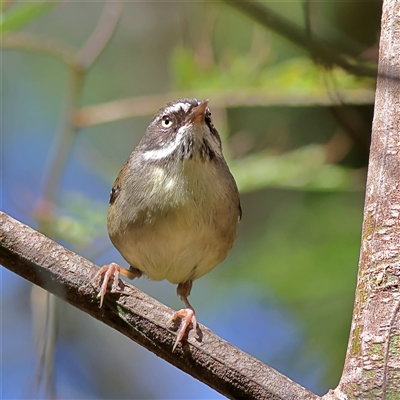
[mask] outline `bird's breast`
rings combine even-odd
[[[154,165],[146,171],[146,180],[143,176],[129,182],[130,188],[125,198],[121,196],[110,206],[108,220],[109,233],[112,242],[129,264],[139,269],[151,279],[156,280],[166,279],[176,284],[192,279],[196,279],[208,272],[224,259],[232,246],[235,237],[238,218],[238,198],[236,186],[230,174],[226,176],[219,171],[216,164],[202,165],[192,160],[188,160],[180,165],[168,168],[158,165]],[[114,215],[117,208],[122,216],[116,225]]]

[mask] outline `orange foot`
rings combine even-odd
[[[100,307],[102,307],[103,301],[108,287],[108,283],[113,275],[113,280],[111,289],[111,293],[124,293],[118,288],[119,282],[119,278],[120,274],[124,275],[130,279],[133,279],[142,275],[141,271],[133,267],[128,270],[119,266],[118,264],[114,263],[103,265],[95,275],[92,280],[93,283],[104,274],[103,280],[100,286],[100,289],[97,298],[100,298]]]
[[[194,310],[191,308],[186,308],[178,311],[174,313],[174,315],[170,318],[169,323],[175,322],[180,319],[180,326],[177,332],[176,331],[177,337],[173,347],[172,351],[174,351],[177,345],[182,339],[189,327],[191,323],[195,331],[197,326],[197,321]]]

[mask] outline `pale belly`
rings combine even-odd
[[[230,217],[221,209],[215,209],[213,215],[205,215],[199,209],[195,213],[192,207],[190,214],[184,207],[177,210],[172,210],[167,215],[157,216],[149,221],[133,224],[126,229],[124,233],[111,238],[112,242],[130,265],[139,269],[152,280],[167,280],[174,284],[196,279],[207,273],[224,260],[232,246],[236,234],[237,218],[236,213],[229,213]]]

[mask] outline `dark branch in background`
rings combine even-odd
[[[302,400],[315,400],[320,398],[263,363],[239,350],[217,336],[207,328],[201,325],[196,333],[190,332],[188,340],[183,342],[172,354],[172,347],[175,340],[174,334],[167,328],[167,322],[173,313],[171,309],[130,285],[123,283],[123,295],[107,295],[103,308],[99,308],[96,292],[90,282],[98,267],[88,260],[70,251],[36,231],[0,211],[0,263],[10,270],[50,292],[120,332],[180,369],[203,382],[229,398],[241,399]]]
[[[244,0],[240,1],[232,0],[223,0],[228,4],[237,9],[251,18],[308,51],[315,60],[324,64],[329,67],[336,65],[357,76],[363,76],[376,77],[377,73],[377,68],[369,63],[361,62],[353,57],[345,54],[337,49],[332,44],[309,33],[307,29],[303,29],[266,7],[265,5],[253,0]]]

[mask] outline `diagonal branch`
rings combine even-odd
[[[123,284],[123,295],[107,295],[104,307],[99,309],[96,292],[89,282],[98,269],[93,263],[65,248],[29,227],[0,212],[0,264],[35,284],[45,289],[92,316],[117,330],[162,358],[230,398],[285,400],[291,399],[306,400],[315,400],[320,398],[263,363],[239,350],[217,336],[202,324],[196,333],[190,331],[189,338],[172,353],[172,347],[175,339],[173,334],[167,327],[167,321],[172,315],[172,310],[129,284]]]
[[[312,35],[305,29],[301,29],[292,22],[276,13],[260,2],[252,0],[245,0],[241,1],[231,0],[223,0],[227,3],[273,31],[285,37],[294,43],[308,51],[316,60],[329,66],[336,65],[355,75],[375,77],[377,73],[376,66],[369,63],[362,62],[334,48],[331,43],[320,39]]]

